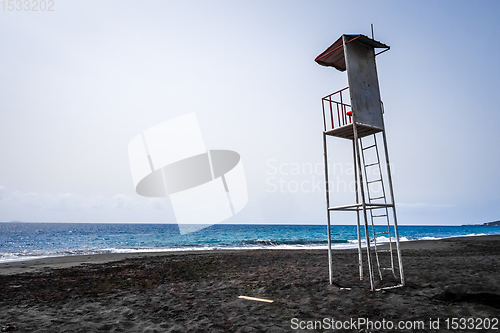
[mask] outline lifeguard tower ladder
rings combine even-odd
[[[348,87],[322,98],[324,127],[323,136],[327,213],[328,251],[330,284],[332,284],[331,211],[355,211],[357,215],[357,226],[360,279],[363,279],[362,236],[360,228],[360,212],[363,216],[367,259],[371,290],[376,290],[374,279],[374,267],[372,259],[374,255],[379,278],[383,280],[383,271],[389,271],[400,283],[386,288],[400,287],[405,284],[399,241],[398,229],[391,174],[383,117],[383,106],[380,95],[375,59],[377,55],[389,50],[389,46],[363,35],[344,35],[315,59],[318,64],[333,67],[340,71],[347,71]],[[330,207],[331,198],[329,190],[327,137],[334,137],[352,140],[353,146],[355,189],[355,204]],[[383,142],[385,161],[380,161],[380,141]],[[388,244],[377,243],[377,237],[388,239]],[[376,54],[375,49],[384,49]]]

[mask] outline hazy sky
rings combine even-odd
[[[96,1],[54,0],[53,12],[0,10],[0,221],[89,222],[176,222],[169,201],[138,196],[134,190],[128,160],[128,144],[135,135],[160,122],[195,111],[207,148],[228,149],[240,153],[248,183],[249,199],[246,208],[226,223],[275,223],[326,224],[322,168],[322,130],[321,97],[346,86],[346,74],[316,64],[313,59],[344,33],[371,35],[370,24],[374,24],[376,39],[391,46],[390,51],[376,57],[391,161],[400,224],[455,224],[480,223],[500,219],[499,138],[500,115],[499,66],[500,5],[498,1]],[[338,192],[339,202],[352,194]],[[348,168],[349,159],[338,160]],[[334,223],[344,223],[342,214]]]

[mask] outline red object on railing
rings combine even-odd
[[[346,113],[346,114],[349,118],[349,123],[352,123],[352,117],[351,119],[352,115],[352,110],[347,112]]]
[[[324,129],[325,131],[348,125],[352,123],[352,107],[348,104],[344,103],[343,93],[348,92],[349,86],[336,92],[326,96],[322,100],[323,111]],[[330,112],[330,124],[327,124],[327,116],[325,113],[325,103],[329,104],[328,108]],[[335,104],[337,112],[336,117],[333,111],[333,104]]]

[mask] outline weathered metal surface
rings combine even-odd
[[[353,121],[357,124],[361,124],[373,126],[384,130],[384,124],[382,116],[382,111],[378,80],[375,61],[375,55],[374,48],[367,45],[356,40],[349,42],[344,34],[344,49],[346,61],[347,73],[350,91],[351,104],[353,112]]]

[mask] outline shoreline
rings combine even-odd
[[[326,252],[326,249],[290,248],[259,248],[237,249],[219,249],[210,250],[187,250],[143,252],[115,253],[107,253],[80,255],[73,255],[50,257],[34,258],[26,260],[17,260],[0,263],[0,275],[8,275],[38,272],[53,269],[67,268],[87,264],[105,264],[121,260],[173,256],[198,255],[207,255],[223,253],[244,253],[248,251],[305,251]],[[479,235],[477,236],[469,236],[445,238],[434,240],[424,240],[404,241],[400,242],[400,246],[401,250],[412,249],[424,249],[431,250],[444,249],[452,246],[451,243],[472,240],[491,240],[500,241],[500,235]],[[357,247],[354,244],[353,248],[344,248],[336,249],[332,248],[332,252],[357,251]],[[378,246],[382,249],[387,248],[387,243]]]
[[[111,254],[52,258],[53,262],[34,263],[0,276],[0,328],[25,332],[65,332],[78,333],[101,332],[266,332],[278,333],[294,331],[291,325],[293,319],[305,322],[323,322],[324,318],[346,322],[363,318],[373,321],[420,322],[419,332],[447,331],[445,320],[453,318],[477,318],[481,321],[497,319],[500,306],[500,286],[497,281],[500,268],[500,235],[403,242],[401,247],[405,274],[406,287],[370,292],[369,278],[359,279],[357,249],[333,251],[333,280],[337,286],[328,284],[328,258],[326,250],[267,250],[227,251],[221,250],[193,252]],[[398,280],[386,271],[382,280],[376,279],[375,288],[398,284]],[[437,330],[429,325],[431,318],[434,323],[440,321],[442,326]],[[273,303],[260,302],[254,299],[269,300]],[[350,287],[350,291],[336,286]],[[319,330],[301,330],[308,333]],[[330,331],[325,327],[318,331]]]

